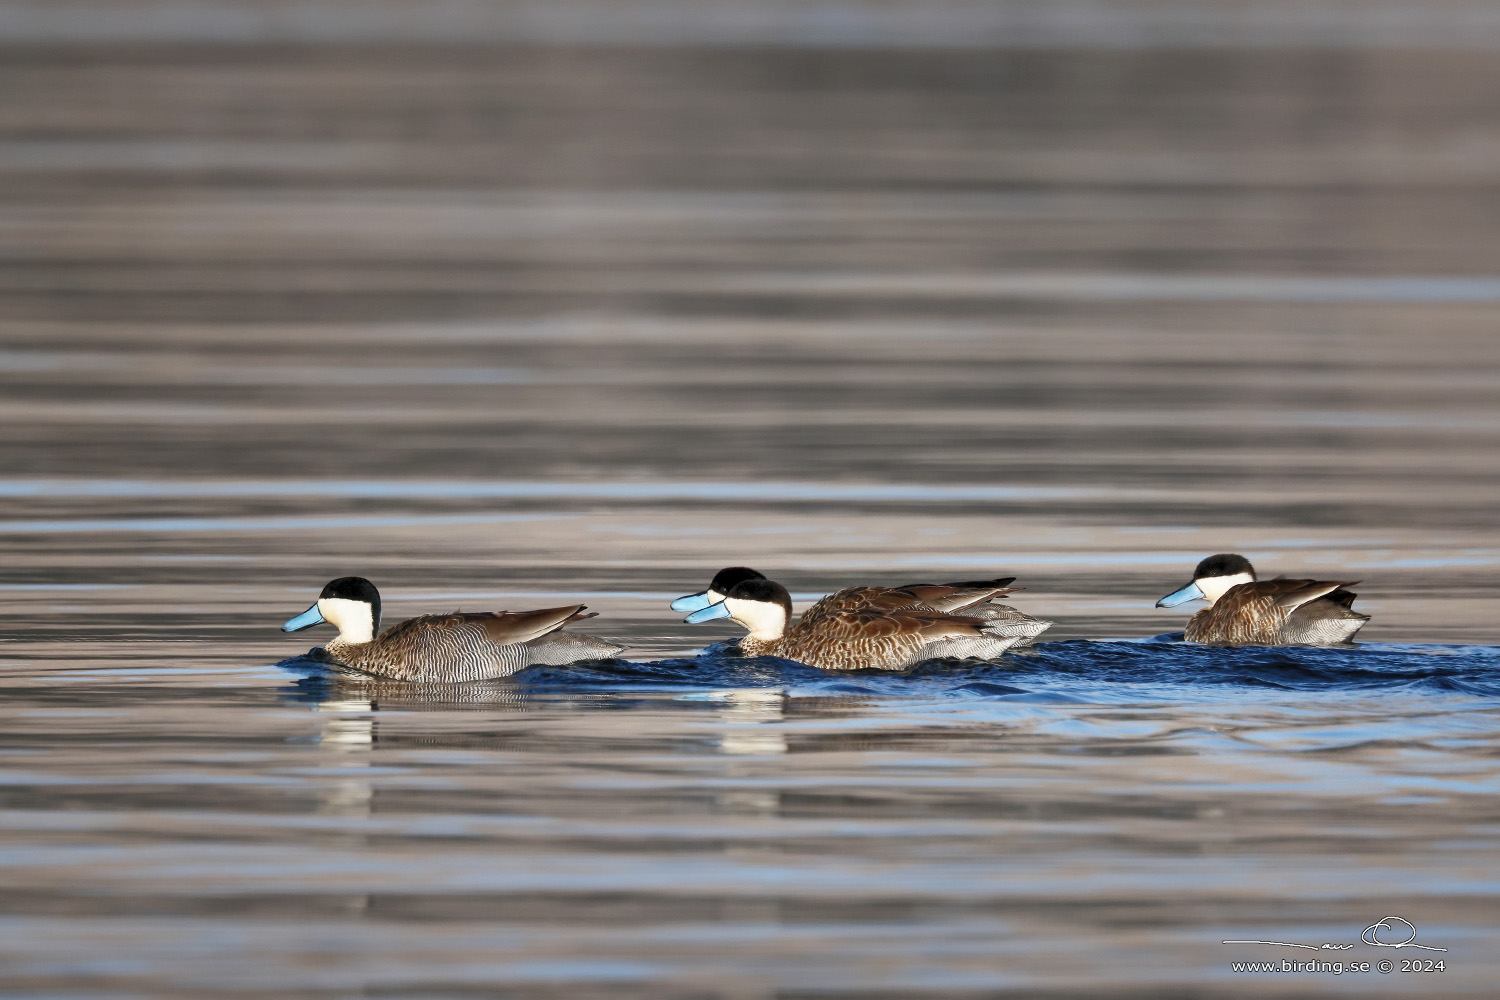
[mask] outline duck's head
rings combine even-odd
[[[334,625],[339,631],[339,639],[347,643],[371,642],[379,625],[381,609],[379,593],[374,585],[362,577],[343,577],[329,582],[323,589],[317,601],[305,611],[289,620],[282,627],[282,631],[289,633],[299,631],[324,622]]]
[[[672,610],[682,612],[694,612],[722,602],[733,588],[743,582],[753,580],[765,580],[763,574],[747,567],[726,567],[717,573],[706,590],[695,594],[686,595],[673,601],[670,606]]]
[[[1173,607],[1192,600],[1205,599],[1211,606],[1230,589],[1241,584],[1254,582],[1256,578],[1252,565],[1245,557],[1237,554],[1221,553],[1203,559],[1195,569],[1191,583],[1162,598],[1156,603],[1156,607],[1165,608]]]
[[[769,641],[780,638],[784,633],[792,612],[791,598],[787,590],[777,583],[761,578],[740,582],[728,592],[723,601],[688,615],[684,621],[693,625],[721,618],[729,618],[745,627],[751,638]]]

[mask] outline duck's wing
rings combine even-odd
[[[1290,612],[1310,602],[1339,592],[1344,588],[1356,585],[1359,581],[1346,581],[1342,582],[1278,578],[1272,580],[1240,585],[1253,588],[1257,597],[1270,598],[1274,607]],[[1345,591],[1351,603],[1354,595]]]
[[[816,621],[829,616],[861,609],[889,612],[910,608],[928,609],[948,613],[958,613],[1013,592],[1007,585],[1013,581],[1014,577],[985,581],[974,581],[946,584],[913,584],[900,587],[882,587],[870,586],[847,588],[825,596],[803,614],[803,620]]]
[[[1354,592],[1344,589],[1343,586],[1352,586],[1352,584],[1345,584],[1338,589],[1326,595],[1323,599],[1331,603],[1347,609],[1352,609],[1353,604],[1357,596]]]
[[[501,646],[526,642],[551,633],[572,622],[597,617],[596,613],[585,613],[586,605],[564,607],[523,612],[496,612],[462,615],[466,620],[481,627],[492,642]]]
[[[868,587],[848,588],[822,598],[803,614],[802,620],[809,623],[857,611],[870,611],[878,613],[891,613],[904,609],[938,610],[933,602],[944,600],[951,595],[947,588],[928,586],[920,588],[898,588]]]
[[[870,587],[859,588],[857,593],[851,592],[849,598],[842,603],[842,610],[868,610],[882,612],[892,612],[908,608],[928,607],[921,595],[908,588],[886,588]]]
[[[1008,577],[989,580],[959,581],[940,584],[932,584],[922,583],[902,585],[901,589],[908,589],[934,586],[966,590],[993,589],[1005,588],[1015,581],[1016,577]]]
[[[990,580],[955,582],[943,584],[910,584],[894,589],[900,592],[910,593],[917,597],[918,602],[939,611],[952,613],[961,612],[997,598],[1013,593],[1016,589],[1008,587],[1015,577]]]
[[[508,646],[523,643],[551,633],[570,622],[595,617],[595,613],[584,614],[586,606],[578,605],[559,608],[522,612],[490,612],[419,616],[394,626],[379,637],[378,642],[388,647],[414,650],[449,645],[457,634],[478,632],[496,646]]]

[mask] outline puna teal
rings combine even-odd
[[[985,619],[990,633],[1028,643],[1053,623],[1029,616],[1007,605],[995,603],[995,599],[1015,592],[1009,586],[1015,577],[988,580],[965,581],[942,584],[909,584],[898,587],[853,587],[825,596],[804,613],[801,623],[811,625],[821,617],[866,608],[878,611],[912,610],[957,613]],[[728,567],[719,571],[705,591],[679,598],[671,603],[672,610],[696,612],[721,602],[740,583],[766,579],[764,575],[747,567]]]
[[[1237,554],[1225,553],[1204,558],[1195,569],[1191,583],[1160,599],[1155,606],[1166,608],[1202,598],[1210,605],[1196,613],[1184,629],[1185,641],[1214,645],[1329,645],[1348,642],[1371,618],[1352,610],[1355,594],[1346,589],[1358,581],[1326,581],[1279,578],[1259,582],[1250,561]]]
[[[422,615],[402,622],[379,634],[380,596],[374,585],[362,577],[343,577],[326,584],[315,604],[282,625],[283,632],[296,632],[325,622],[338,628],[339,634],[322,649],[332,660],[360,672],[398,680],[452,682],[505,677],[533,664],[560,664],[613,657],[627,647],[592,636],[558,631],[566,624],[596,616],[581,605],[522,612],[489,612]]]
[[[790,594],[780,584],[764,579],[751,579],[734,586],[721,602],[691,613],[684,621],[695,624],[726,617],[744,626],[748,633],[739,643],[742,654],[753,656],[777,656],[827,670],[881,669],[900,670],[929,659],[952,657],[994,658],[1020,641],[1020,637],[1001,634],[1003,625],[975,615],[945,613],[917,606],[877,607],[860,604],[841,591],[821,600],[793,626]]]

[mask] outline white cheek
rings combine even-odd
[[[339,629],[339,638],[346,642],[357,643],[370,641],[373,637],[373,609],[366,602],[337,598],[323,598],[318,601],[318,608],[324,619]]]
[[[778,606],[755,601],[731,600],[726,602],[732,618],[746,628],[752,637],[763,639],[778,639],[784,631],[786,619],[783,610]]]
[[[1197,581],[1199,587],[1210,604],[1214,603],[1229,590],[1241,584],[1254,582],[1254,577],[1249,574],[1242,573],[1224,577],[1205,578]]]

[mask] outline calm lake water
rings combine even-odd
[[[1500,61],[1486,51],[665,49],[246,45],[11,46],[0,64],[0,994],[33,997],[469,997],[584,998],[1494,996],[1500,916],[1500,669],[1495,592],[1500,578],[1500,197]],[[1018,575],[1017,607],[1057,623],[1035,652],[991,664],[930,664],[908,676],[826,675],[792,665],[693,654],[733,631],[683,625],[665,604],[734,562],[757,566],[806,600],[845,584]],[[328,632],[278,633],[331,576],[374,579],[391,621],[425,611],[587,604],[601,615],[580,628],[631,643],[630,663],[532,670],[511,682],[428,689],[329,676],[297,657]],[[1151,606],[1216,551],[1243,551],[1264,572],[1353,579],[1371,621],[1354,650],[1208,651],[1163,641],[1187,616]],[[1231,961],[1395,961],[1393,973],[1235,973]],[[1360,944],[1365,927],[1401,916],[1435,952]],[[1351,944],[1336,953],[1222,940]]]

